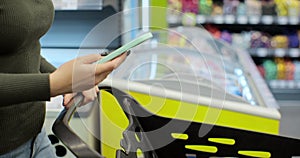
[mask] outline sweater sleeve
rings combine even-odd
[[[0,73],[0,98],[1,102],[0,106],[4,106],[8,105],[21,103],[35,101],[46,101],[50,100],[50,90],[49,73],[39,74],[14,74]]]
[[[45,73],[51,73],[55,71],[56,69],[53,65],[48,62],[45,58],[41,56],[40,68],[40,72]]]

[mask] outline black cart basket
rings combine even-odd
[[[261,157],[284,158],[290,158],[294,156],[300,156],[300,140],[281,136],[262,133],[226,127],[195,122],[176,119],[172,119],[158,116],[150,112],[144,108],[130,95],[118,89],[108,86],[100,86],[100,91],[106,91],[115,97],[129,121],[129,125],[123,133],[123,138],[120,142],[122,149],[117,149],[116,158],[135,158],[139,157],[150,158],[190,158],[235,157]],[[74,155],[80,158],[96,158],[105,157],[95,150],[90,148],[83,140],[79,138],[69,126],[69,122],[77,107],[84,98],[79,95],[75,102],[69,109],[64,109],[57,118],[53,126],[53,132],[69,149]],[[200,127],[210,129],[208,133],[202,136],[198,136]],[[168,141],[165,146],[160,146],[164,141]],[[180,130],[182,126],[187,127],[185,131]],[[150,132],[155,130],[160,128],[159,132]],[[137,154],[138,148],[143,153]]]

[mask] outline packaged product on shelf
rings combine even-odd
[[[300,30],[298,30],[297,33],[299,44],[299,49],[300,47]]]
[[[299,46],[299,39],[298,34],[296,30],[292,30],[288,32],[288,48],[298,48]]]
[[[205,27],[207,31],[211,33],[214,38],[219,39],[221,36],[221,32],[216,26],[212,25],[206,25]]]
[[[233,46],[241,48],[247,50],[245,49],[249,49],[250,47],[251,33],[249,32],[244,31],[240,33],[233,33],[232,36],[232,44]]]
[[[245,49],[245,48],[246,47],[242,46],[243,42],[243,39],[242,34],[237,33],[233,33],[232,36],[232,45],[235,47],[237,47]]]
[[[211,0],[199,0],[199,13],[203,15],[211,15],[212,11],[213,1]]]
[[[276,9],[275,2],[272,0],[262,0],[262,15],[276,15]]]
[[[264,61],[262,65],[263,65],[265,72],[265,79],[268,80],[276,80],[277,78],[277,66],[275,62],[271,60],[268,60]]]
[[[294,64],[291,60],[287,60],[286,63],[286,79],[289,80],[294,80],[295,66]]]
[[[211,15],[215,16],[218,15],[223,15],[223,10],[222,3],[220,1],[216,1],[213,3],[213,7]]]
[[[168,13],[169,17],[171,15],[177,15],[181,13],[182,9],[182,4],[181,0],[168,0],[168,10],[169,8]]]
[[[232,43],[232,39],[231,32],[230,34],[227,30],[223,30],[221,34],[220,40],[221,39],[230,44]]]
[[[300,10],[299,1],[297,0],[286,0],[288,5],[288,15],[291,17],[298,17],[299,15],[299,8]]]
[[[182,12],[184,13],[188,12],[196,14],[198,14],[198,0],[181,0],[182,2]]]
[[[288,5],[287,1],[279,0],[274,0],[276,4],[276,9],[278,17],[279,16],[287,16],[288,14]]]
[[[245,4],[247,5],[247,15],[252,16],[260,16],[262,13],[261,8],[262,4],[261,6],[261,1],[257,0],[245,0]]]
[[[223,14],[226,15],[236,15],[237,9],[238,6],[240,2],[238,1],[240,0],[224,0],[223,3]]]
[[[252,31],[251,34],[250,48],[269,48],[271,47],[270,40],[270,35],[266,34],[268,33],[264,33],[257,31]]]
[[[277,79],[280,80],[285,80],[286,78],[286,68],[285,64],[286,64],[283,58],[275,58],[275,62],[277,65]]]
[[[191,27],[189,31],[185,31],[184,29],[179,29],[179,28],[174,31],[169,31],[168,33],[168,37],[167,44],[171,46],[172,46],[182,47],[195,49],[201,53],[214,54],[216,55],[220,53],[216,52],[217,49],[210,44],[209,41],[202,38],[199,38],[199,33],[195,33],[193,29]],[[188,36],[183,36],[186,35]]]
[[[294,74],[294,80],[295,80],[299,81],[300,79],[300,61],[295,61],[293,62],[295,67]]]
[[[272,48],[288,48],[289,43],[288,41],[288,37],[284,35],[277,35],[273,36],[271,40],[271,44]]]
[[[246,7],[245,3],[240,2],[238,6],[237,7],[237,13],[236,11],[237,16],[243,16],[247,15],[247,5]]]
[[[182,12],[182,4],[181,0],[168,0],[167,18],[168,23],[179,23],[182,17],[181,18]]]

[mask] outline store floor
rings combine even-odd
[[[280,131],[280,135],[292,137],[300,139],[300,101],[278,101],[278,102],[280,106],[281,120]]]

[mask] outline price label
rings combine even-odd
[[[266,57],[268,54],[268,50],[264,48],[257,48],[257,56],[260,57]]]
[[[225,23],[228,24],[234,24],[235,22],[235,16],[233,15],[225,15]]]
[[[288,87],[287,86],[286,82],[283,80],[278,80],[277,83],[278,83],[278,87],[283,89],[284,88]]]
[[[263,16],[262,17],[262,23],[268,25],[272,24],[274,20],[275,19],[271,16],[269,15],[265,15]]]
[[[257,24],[261,21],[260,20],[259,16],[250,16],[249,19],[249,23],[252,24]]]
[[[289,51],[289,56],[292,57],[299,57],[299,53],[300,55],[299,50],[300,49],[295,48],[291,48]]]
[[[277,23],[281,25],[285,25],[288,24],[288,18],[284,16],[281,16],[277,17]]]
[[[289,16],[289,21],[291,25],[295,25],[299,24],[299,17],[295,16],[291,16],[290,18]]]
[[[197,23],[200,24],[204,24],[206,21],[206,16],[202,15],[197,15]]]
[[[290,90],[291,89],[295,88],[295,82],[293,81],[287,81],[287,86]]]
[[[247,16],[238,16],[237,19],[237,23],[242,24],[247,24],[248,23],[248,19]]]
[[[219,24],[223,24],[224,23],[224,19],[223,16],[219,15],[215,16],[214,17],[214,23]]]
[[[289,23],[293,25],[295,25],[299,24],[299,19],[296,15],[295,17],[289,17]]]
[[[270,87],[276,89],[274,88],[278,88],[278,85],[276,81],[274,80],[273,80],[269,81],[269,83]]]
[[[298,88],[299,90],[300,86],[300,82],[299,81],[295,81],[296,83],[296,88]]]
[[[176,15],[168,15],[168,23],[173,24],[179,23],[179,17]]]
[[[63,9],[77,9],[78,5],[78,4],[77,0],[62,0],[62,1],[65,5]]]
[[[285,50],[286,49],[275,49],[274,55],[277,57],[284,57],[286,53]]]

